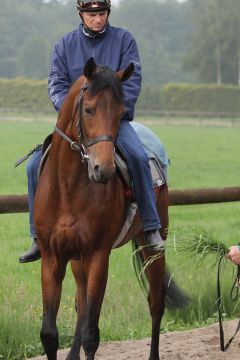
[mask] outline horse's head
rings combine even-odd
[[[90,179],[101,183],[105,183],[115,174],[114,151],[114,144],[117,134],[121,118],[124,112],[123,93],[122,94],[121,82],[127,80],[131,75],[134,69],[133,63],[127,69],[116,72],[112,71],[109,67],[101,66],[97,66],[92,57],[86,64],[84,68],[84,82],[80,91],[79,104],[78,134],[79,138],[79,142],[83,145],[86,150],[88,161],[88,170]]]

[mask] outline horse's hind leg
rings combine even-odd
[[[150,353],[149,360],[159,360],[159,349],[160,327],[162,318],[164,313],[165,307],[165,292],[164,281],[165,263],[165,259],[164,254],[159,254],[157,259],[147,266],[146,270],[149,284],[149,289],[148,298],[149,308],[152,320],[152,325],[151,348]],[[143,252],[145,261],[147,261],[152,254],[145,250]]]
[[[160,327],[165,308],[165,287],[164,283],[165,265],[165,257],[164,253],[154,254],[146,250],[143,250],[143,255],[146,262],[152,255],[156,257],[154,261],[146,268],[149,285],[149,290],[148,299],[150,312],[152,319],[152,327],[151,348],[150,353],[149,360],[160,360],[159,353]],[[168,189],[167,185],[164,185],[158,194],[157,199],[157,206],[161,224],[162,226],[160,230],[161,236],[166,241],[169,222],[168,211]],[[143,241],[143,237],[141,240]]]
[[[60,266],[57,263],[55,258],[46,256],[42,252],[42,285],[43,307],[43,315],[42,328],[40,334],[41,340],[48,359],[49,360],[57,360],[57,352],[59,344],[58,341],[58,332],[56,324],[56,320],[57,314],[59,308],[63,278],[64,278],[66,268],[66,264]]]
[[[165,258],[164,253],[160,253],[156,254],[149,251],[145,248],[142,252],[143,253],[144,261],[147,262],[151,256],[155,258],[149,264],[146,268],[147,275],[149,286],[148,300],[150,312],[152,319],[152,329],[151,348],[150,353],[149,360],[159,360],[159,342],[160,326],[162,317],[164,313],[165,307],[165,288],[164,284],[165,262]],[[162,226],[160,232],[163,239],[166,240],[167,235],[168,223],[168,189],[165,184],[158,195],[158,199],[157,204],[159,212],[160,219]],[[136,238],[138,243],[144,244],[143,233]]]

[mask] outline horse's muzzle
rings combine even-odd
[[[111,165],[112,166],[107,166],[96,164],[93,167],[89,161],[88,163],[88,171],[90,180],[99,183],[105,184],[114,176],[116,172],[116,168],[115,164]]]

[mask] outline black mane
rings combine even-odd
[[[98,66],[97,69],[96,74],[92,83],[89,89],[91,96],[95,96],[98,92],[107,88],[111,88],[114,98],[117,102],[122,102],[123,100],[123,94],[120,80],[117,77],[115,72],[108,67],[106,66]]]

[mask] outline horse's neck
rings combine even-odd
[[[59,126],[61,130],[66,131],[67,131],[67,129],[71,127],[74,114],[75,104],[76,99],[77,99],[80,92],[81,88],[86,81],[86,78],[82,75],[73,85],[70,89],[65,99],[59,114],[57,122],[57,126]]]
[[[87,164],[82,162],[79,153],[71,149],[70,144],[65,143],[63,139],[61,145],[55,148],[53,145],[53,150],[50,165],[51,191],[51,195],[60,202],[69,206],[78,208],[80,211],[90,209],[97,204],[101,207],[110,207],[112,203],[117,204],[115,207],[119,210],[119,217],[122,218],[123,208],[125,203],[122,180],[116,175],[105,185],[99,184],[89,180]]]
[[[54,179],[54,182],[57,187],[62,189],[63,184],[65,184],[69,190],[77,186],[82,183],[87,184],[89,180],[88,179],[88,175],[87,164],[82,162],[82,157],[80,152],[71,148],[71,144],[58,133],[54,132],[51,149],[50,156],[49,168],[51,175],[51,179]],[[72,140],[74,141],[73,135],[71,129],[71,117],[60,117],[58,120],[57,125],[60,130]]]
[[[76,141],[76,131],[74,136],[73,132],[76,130],[76,125],[74,123],[74,118],[77,114],[77,111],[75,109],[75,101],[82,85],[84,81],[84,77],[80,77],[82,78],[78,79],[71,89],[66,97],[58,117],[56,126],[69,138],[69,141]],[[61,166],[70,167],[72,162],[75,157],[78,161],[77,153],[80,158],[80,152],[75,150],[71,149],[70,143],[59,134],[55,132],[53,140],[53,147],[56,152],[55,156],[59,157],[59,163]],[[69,158],[69,161],[61,160],[61,152],[63,157]],[[79,164],[82,165],[83,168],[83,164]]]

